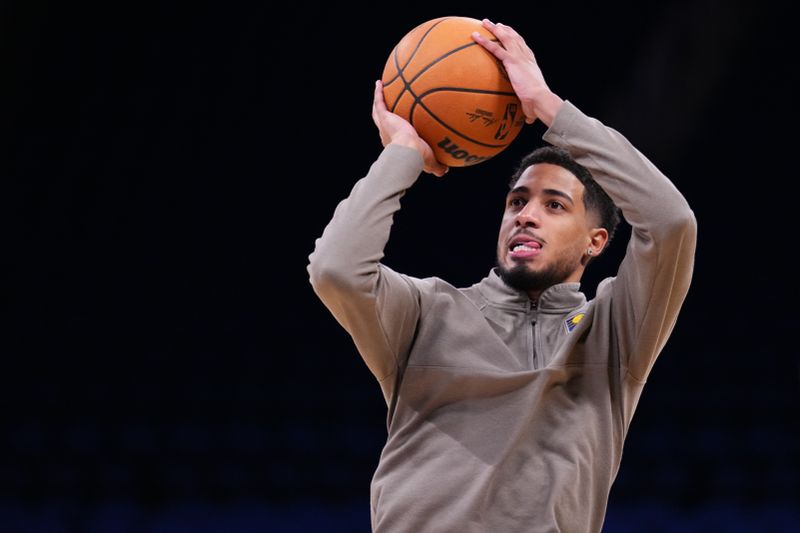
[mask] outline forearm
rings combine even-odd
[[[315,289],[331,284],[352,290],[371,290],[384,249],[389,237],[394,214],[400,207],[400,199],[408,188],[415,182],[422,170],[422,160],[418,151],[392,143],[385,149],[370,169],[367,175],[356,183],[349,197],[338,205],[330,222],[316,243],[315,248],[309,258],[308,272]]]
[[[351,336],[370,370],[380,382],[388,403],[393,389],[392,377],[402,363],[408,351],[418,315],[417,295],[413,286],[405,277],[379,264],[388,240],[394,213],[400,208],[400,197],[417,180],[422,168],[421,156],[416,150],[390,144],[370,169],[369,173],[355,185],[349,197],[340,203],[309,259],[308,271],[313,289],[332,314]]]
[[[569,102],[565,102],[545,133],[544,140],[568,150],[577,161],[589,170],[594,178],[621,210],[625,218],[636,231],[646,233],[658,240],[677,226],[694,223],[694,218],[684,197],[664,175],[620,133],[583,114]]]

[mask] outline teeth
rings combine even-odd
[[[512,251],[531,251],[535,249],[535,248],[526,245],[526,244],[521,243],[516,245],[512,248]]]

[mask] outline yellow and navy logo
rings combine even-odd
[[[565,322],[565,326],[568,333],[571,333],[584,317],[585,313],[581,312],[574,315],[568,318]]]

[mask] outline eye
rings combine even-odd
[[[548,208],[557,210],[561,209],[565,209],[563,204],[559,202],[554,200],[551,200],[546,203],[546,205]]]
[[[520,209],[526,205],[526,201],[523,198],[519,197],[512,197],[509,201],[508,203],[509,207],[516,209]]]

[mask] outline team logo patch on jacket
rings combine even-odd
[[[574,315],[565,320],[565,326],[568,333],[571,333],[582,319],[583,319],[586,314],[582,312]]]

